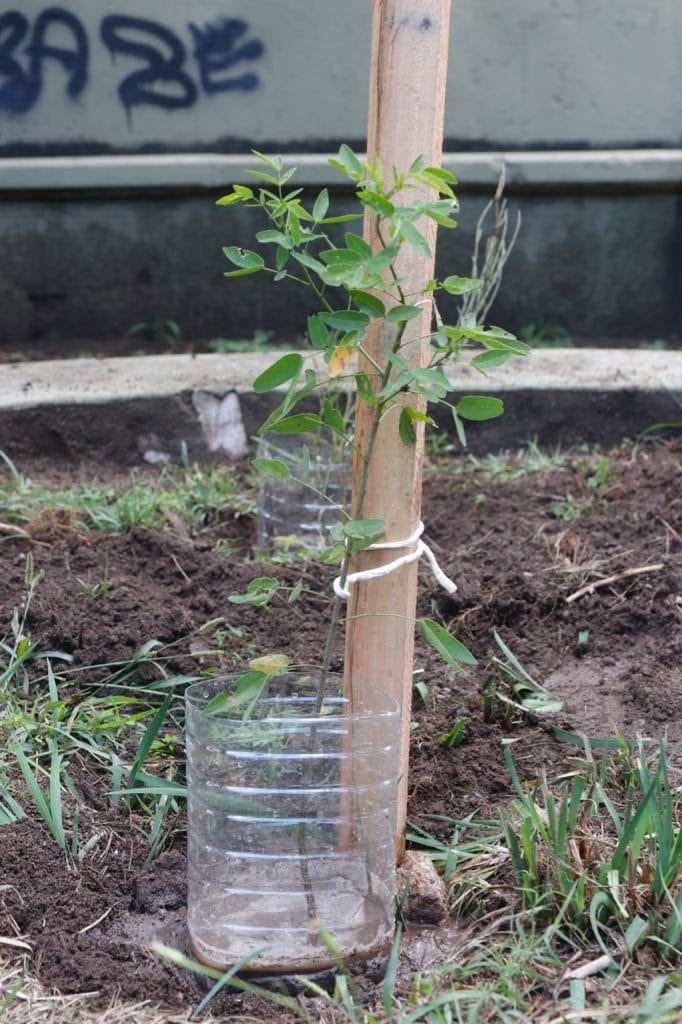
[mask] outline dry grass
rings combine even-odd
[[[28,958],[23,962],[13,958],[0,957],[0,1008],[8,1002],[4,1013],[0,1012],[5,1024],[188,1024],[190,1013],[177,1015],[160,1010],[150,1002],[126,1003],[116,999],[104,1008],[93,1009],[93,999],[97,996],[96,992],[63,995],[47,989],[32,975],[28,966]]]
[[[63,995],[45,988],[30,972],[28,962],[0,956],[0,1016],[5,1024],[188,1024],[192,1019],[192,1009],[179,1013],[159,1008],[151,1000],[133,1003],[114,998],[106,1006],[97,1008],[93,1007],[93,1000],[98,996],[97,992]],[[204,1014],[201,1019],[203,1024],[230,1024],[262,1024],[262,1019],[246,1015],[219,1017]],[[14,990],[14,996],[6,1009],[2,1010],[3,1005]]]

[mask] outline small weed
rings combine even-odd
[[[569,330],[560,322],[557,311],[546,316],[540,315],[532,322],[522,327],[519,331],[519,337],[528,344],[536,348],[541,347],[562,348],[573,347],[573,342]]]
[[[555,518],[563,522],[572,522],[578,519],[582,514],[590,509],[593,503],[591,499],[581,500],[575,499],[569,494],[566,498],[555,503],[552,508],[552,513]]]
[[[412,674],[413,701],[423,707],[427,705],[429,692],[428,687],[423,678],[425,673],[424,669],[415,669]]]
[[[607,487],[611,470],[610,458],[607,456],[602,456],[598,458],[593,470],[587,478],[586,482],[589,487],[600,492]]]
[[[531,676],[503,641],[495,630],[494,638],[502,654],[493,656],[491,660],[491,670],[485,677],[481,685],[481,701],[484,720],[489,722],[499,720],[508,729],[519,714],[527,720],[535,721],[537,715],[559,713],[564,705]]]
[[[113,585],[109,573],[109,563],[108,554],[105,554],[104,566],[100,579],[93,580],[91,572],[89,572],[86,580],[76,577],[77,581],[83,590],[90,596],[95,599],[104,599]]]
[[[639,343],[637,347],[642,350],[661,351],[667,351],[671,345],[668,339],[661,338],[657,338],[652,340],[644,340]]]
[[[441,744],[453,750],[465,740],[468,721],[468,718],[459,718],[454,722],[449,730],[440,737]]]
[[[537,439],[533,438],[514,453],[508,450],[489,454],[481,458],[469,455],[470,470],[487,479],[518,480],[536,474],[547,474],[566,465],[570,453],[557,448],[552,451],[542,449],[539,445]]]
[[[208,341],[207,346],[213,353],[222,354],[241,352],[268,352],[272,350],[271,340],[274,334],[272,330],[255,329],[252,339],[226,339],[219,336]]]
[[[171,318],[164,318],[155,313],[149,320],[133,324],[127,331],[128,336],[132,337],[139,336],[158,343],[166,343],[171,352],[178,351],[182,336],[181,328],[177,321]]]

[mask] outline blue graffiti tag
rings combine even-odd
[[[259,84],[258,76],[251,71],[233,77],[220,77],[221,73],[232,69],[243,60],[254,60],[263,55],[264,44],[258,40],[250,40],[240,45],[236,45],[248,31],[248,26],[245,21],[235,18],[223,18],[212,24],[206,24],[202,28],[190,22],[189,27],[195,42],[194,55],[199,65],[201,85],[207,94],[230,90],[253,91]]]
[[[35,19],[32,29],[28,18],[20,11],[10,10],[0,14],[0,110],[16,115],[28,112],[40,97],[43,85],[43,67],[46,60],[59,62],[67,74],[65,94],[73,101],[80,96],[88,81],[89,44],[86,29],[77,17],[61,7],[46,7]],[[143,66],[125,75],[117,88],[119,99],[128,112],[135,106],[146,105],[175,110],[193,106],[198,99],[199,89],[193,77],[186,69],[187,49],[178,35],[164,24],[147,18],[112,14],[101,19],[99,37],[113,59],[120,55],[140,61]],[[239,64],[259,59],[266,49],[259,39],[244,39],[250,29],[246,21],[238,18],[223,17],[200,26],[192,23],[188,25],[193,43],[192,55],[197,63],[200,87],[207,96],[231,90],[254,91],[261,83],[254,70],[239,71]],[[48,41],[54,25],[61,26],[60,46]],[[74,44],[69,47],[63,43],[64,28],[71,36]]]
[[[0,88],[0,108],[15,114],[23,113],[31,108],[41,93],[43,78],[43,64],[47,58],[60,62],[67,73],[66,93],[72,99],[77,98],[87,83],[88,51],[88,37],[80,21],[70,11],[57,7],[48,7],[36,18],[30,40],[24,49],[29,61],[27,72],[12,55],[28,35],[29,27],[28,19],[19,11],[9,11],[0,16],[0,75],[6,79]],[[50,28],[55,24],[63,26],[72,34],[74,45],[73,49],[50,44],[47,39]]]
[[[116,15],[110,15],[102,20],[100,32],[102,40],[112,54],[120,53],[139,58],[147,63],[147,67],[127,75],[118,88],[119,97],[126,108],[141,104],[147,104],[169,109],[177,109],[193,105],[197,97],[197,87],[182,67],[186,57],[185,46],[171,30],[149,19]],[[147,34],[167,47],[168,54],[157,45],[127,39],[121,32],[131,30]],[[178,92],[157,91],[154,87],[155,83],[177,86]]]

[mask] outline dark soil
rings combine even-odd
[[[424,510],[427,532],[444,570],[459,582],[455,598],[441,597],[425,574],[420,591],[420,613],[441,619],[479,657],[479,668],[456,676],[419,640],[415,664],[426,669],[427,700],[414,710],[409,803],[410,821],[445,838],[451,827],[430,815],[493,817],[511,794],[501,740],[511,738],[521,780],[558,776],[581,750],[556,740],[547,724],[484,722],[479,692],[495,649],[492,631],[496,629],[529,672],[566,703],[558,721],[565,728],[594,737],[667,735],[673,760],[682,760],[682,441],[610,457],[606,479],[594,482],[594,468],[578,461],[546,474],[497,481],[455,473],[447,466],[425,477]],[[0,543],[0,599],[5,623],[22,596],[27,552],[32,549],[35,569],[44,573],[30,608],[30,637],[47,647],[71,653],[80,668],[127,660],[149,639],[176,645],[167,652],[166,672],[197,672],[195,629],[219,615],[242,635],[223,637],[223,652],[198,659],[231,670],[259,652],[277,650],[299,664],[319,660],[328,605],[312,595],[292,605],[278,596],[268,610],[231,604],[226,597],[258,575],[273,575],[327,594],[332,571],[314,564],[267,567],[212,550],[219,536],[239,537],[241,528],[230,520],[190,541],[138,527],[123,535],[89,533],[74,519],[52,515],[28,526],[30,539]],[[171,945],[182,944],[185,863],[182,833],[177,834],[169,850],[143,872],[148,846],[123,815],[105,800],[110,781],[90,771],[82,781],[81,829],[104,836],[76,874],[67,870],[64,856],[36,820],[0,829],[0,934],[23,934],[33,947],[40,979],[66,992],[97,992],[101,1004],[115,994],[177,1006],[197,1001],[202,994],[196,981],[158,959],[147,947],[153,936]],[[655,571],[623,578],[567,604],[566,598],[585,584],[633,568],[657,565]],[[271,1016],[250,997],[222,996],[229,1011]],[[465,742],[451,751],[440,738],[460,717],[467,719]],[[88,594],[80,581],[100,578],[106,564],[111,587],[103,598]],[[567,502],[581,513],[568,522],[556,517],[557,502]],[[106,670],[94,668],[78,677],[95,685]]]

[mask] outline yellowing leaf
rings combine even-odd
[[[287,656],[282,654],[271,654],[253,659],[249,662],[249,668],[255,671],[264,673],[269,677],[278,676],[284,674],[288,670],[289,660]]]
[[[335,377],[342,373],[349,363],[352,357],[352,351],[347,345],[341,344],[335,348],[329,362],[329,368],[330,376]]]

